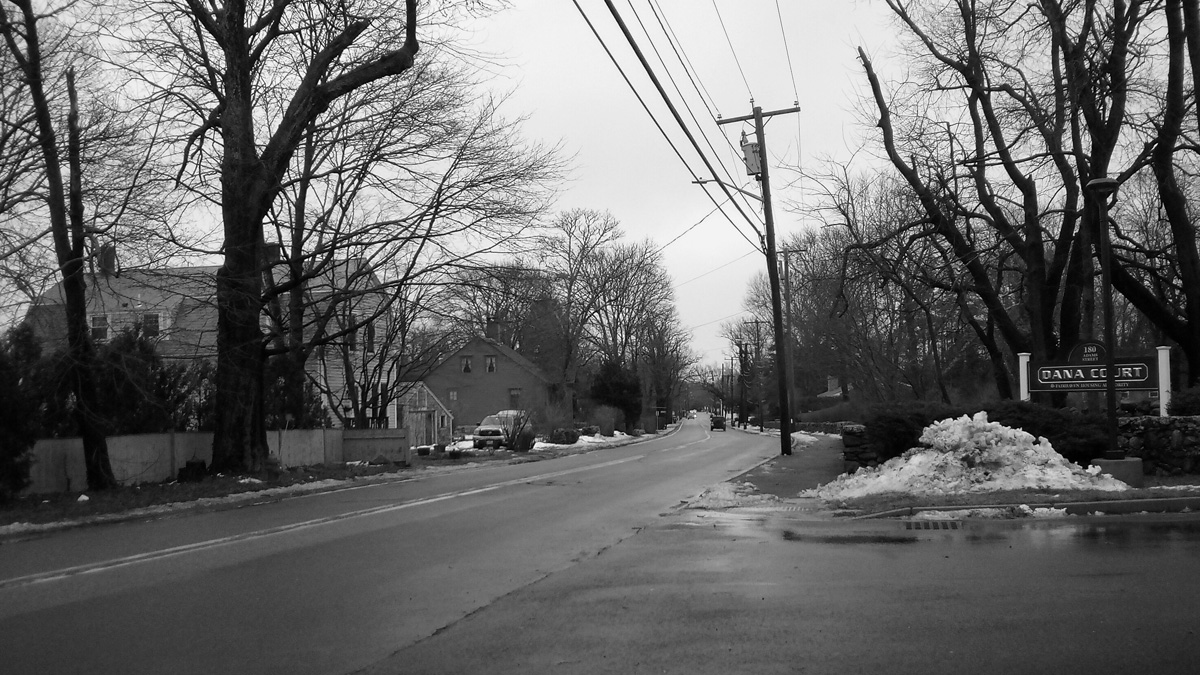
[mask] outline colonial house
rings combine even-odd
[[[467,433],[485,417],[501,410],[524,410],[529,412],[535,421],[544,417],[551,402],[551,382],[534,363],[497,339],[497,325],[490,322],[485,336],[474,338],[433,367],[425,376],[424,382],[437,398],[445,402],[459,427],[457,431]]]
[[[340,261],[306,281],[303,335],[307,341],[318,332],[339,337],[311,353],[305,363],[308,376],[325,398],[326,407],[339,419],[352,419],[355,405],[367,410],[366,417],[381,426],[387,416],[381,392],[389,387],[390,366],[383,362],[388,353],[376,338],[376,320],[383,294],[370,292],[381,284],[364,260]],[[110,254],[97,272],[85,274],[88,322],[93,342],[100,345],[129,328],[137,327],[141,335],[151,340],[165,361],[186,362],[216,359],[217,321],[216,288],[217,266],[116,270]],[[47,353],[66,346],[66,322],[61,281],[33,303],[25,317]],[[281,340],[280,321],[287,317],[273,316],[269,305],[259,319],[267,342]]]
[[[105,267],[100,272],[85,274],[87,298],[87,319],[93,343],[103,344],[123,331],[138,325],[142,335],[153,341],[164,360],[189,362],[198,359],[214,359],[216,355],[216,327],[215,282],[216,266],[205,266],[149,270],[128,270],[118,273]],[[33,329],[46,353],[66,346],[66,321],[62,283],[60,282],[32,303],[25,319]]]

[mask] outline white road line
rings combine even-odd
[[[20,586],[55,581],[74,576],[94,573],[136,564],[218,547],[230,544],[314,527],[345,520],[395,511],[483,493],[506,487],[539,481],[590,470],[604,468],[644,458],[646,454],[621,459],[496,483],[487,486],[398,503],[380,506],[214,539],[71,567],[0,580],[0,590]]]

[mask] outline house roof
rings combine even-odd
[[[463,353],[477,351],[476,345],[484,345],[509,359],[523,369],[529,372],[548,386],[552,382],[537,365],[529,359],[510,347],[494,339],[479,336],[468,341],[465,345],[451,353],[439,362],[435,368],[439,368],[456,358]]]
[[[126,269],[117,274],[85,273],[85,281],[90,297],[102,297],[135,302],[140,306],[172,309],[189,299],[191,305],[215,303],[215,280],[219,265],[147,269]],[[310,296],[321,297],[351,286],[377,287],[380,282],[370,265],[360,258],[338,260],[327,266],[317,275],[306,282]],[[60,305],[64,303],[63,284],[61,280],[34,302],[35,306]]]
[[[438,410],[449,415],[453,416],[451,409],[443,403],[423,381],[403,381],[398,384],[398,388],[401,392],[398,397],[398,400],[406,405],[410,405],[419,404],[421,399],[433,402]]]
[[[533,362],[529,359],[510,347],[494,339],[485,337],[477,338],[492,347],[502,354],[509,358],[522,368],[527,370],[544,382],[550,385],[550,380],[541,369]]]
[[[195,267],[126,270],[117,275],[90,273],[85,274],[85,282],[90,296],[102,295],[116,299],[126,299],[144,306],[161,307],[173,307],[188,299],[199,302],[212,302],[215,291],[215,276],[218,266],[199,266]],[[64,304],[63,282],[59,281],[33,304],[41,306]]]

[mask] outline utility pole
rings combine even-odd
[[[780,409],[781,455],[791,455],[791,420],[787,373],[789,366],[786,351],[781,296],[769,178],[768,162],[766,161],[764,119],[776,115],[798,112],[801,108],[797,107],[764,113],[760,106],[754,106],[752,114],[718,121],[718,125],[754,120],[755,128],[756,148],[748,144],[742,145],[746,155],[748,173],[756,175],[761,187],[764,212],[767,266],[772,295],[772,303]]]
[[[739,391],[738,404],[738,420],[744,429],[746,417],[745,410],[746,387],[745,374],[745,342],[734,342],[738,352],[738,361],[739,365],[738,374]]]
[[[796,391],[795,380],[795,370],[796,364],[793,347],[795,340],[793,333],[792,301],[793,297],[790,281],[791,277],[790,254],[802,252],[806,249],[786,249],[779,252],[783,255],[784,263],[784,302],[785,318],[786,352],[788,368],[786,373],[790,407],[788,414],[792,415],[796,414],[794,395]]]

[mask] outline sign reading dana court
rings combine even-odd
[[[1032,363],[1029,391],[1105,391],[1107,384],[1107,368],[1105,364],[1104,345],[1094,342],[1084,342],[1074,348],[1067,363]],[[1154,391],[1158,389],[1157,369],[1153,358],[1130,357],[1117,357],[1115,365],[1116,369],[1115,384],[1116,389],[1125,391],[1138,390]]]

